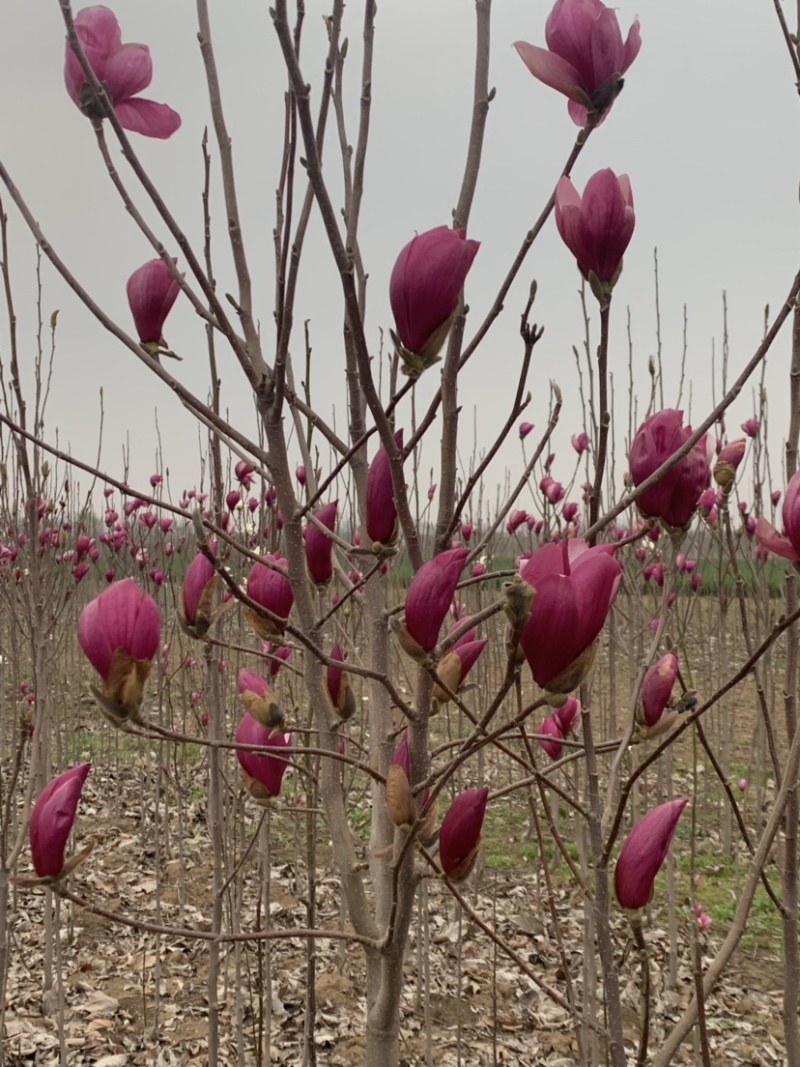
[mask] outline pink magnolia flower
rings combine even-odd
[[[397,528],[397,515],[389,457],[384,447],[380,447],[369,466],[366,487],[366,527],[368,535],[375,544],[388,545],[394,541]],[[395,442],[402,455],[403,443],[403,430],[399,429],[394,435]]]
[[[128,302],[141,343],[158,347],[164,344],[162,335],[164,323],[180,291],[180,286],[161,258],[147,262],[129,277],[126,287]]]
[[[420,356],[426,364],[433,361],[447,334],[466,278],[479,247],[479,242],[466,239],[466,230],[440,226],[415,236],[401,251],[394,266],[390,281],[390,300],[398,337],[407,352]]]
[[[425,653],[431,652],[436,646],[440,629],[449,609],[468,554],[467,548],[455,548],[441,553],[422,565],[413,577],[405,598],[405,626],[410,636]]]
[[[29,834],[33,865],[39,877],[55,878],[61,874],[64,867],[64,854],[68,838],[75,820],[82,789],[92,765],[88,762],[65,771],[49,782],[41,792],[34,806],[30,821]]]
[[[78,638],[84,653],[104,680],[104,698],[134,718],[141,703],[144,685],[160,643],[160,611],[154,600],[129,577],[113,584],[92,600],[83,610],[79,619]]]
[[[573,448],[576,452],[579,455],[590,450],[590,441],[588,435],[585,431],[582,431],[578,434],[571,435],[571,443]]]
[[[758,518],[755,529],[755,535],[762,546],[777,555],[792,560],[800,560],[800,471],[792,477],[787,486],[782,509],[784,532],[783,537],[764,517]]]
[[[596,172],[589,180],[582,198],[566,175],[560,179],[556,190],[555,209],[556,224],[562,239],[576,259],[581,272],[587,280],[593,274],[603,286],[605,293],[610,292],[621,273],[623,256],[633,235],[635,224],[632,190],[627,175],[617,176],[610,168]]]
[[[253,484],[254,478],[254,468],[244,460],[241,460],[236,463],[234,470],[235,476],[245,490],[249,490]]]
[[[745,456],[746,448],[746,441],[743,437],[723,446],[719,451],[713,471],[714,481],[721,487],[724,492],[729,492],[734,483],[737,470]]]
[[[545,545],[526,560],[520,570],[520,576],[536,590],[529,618],[522,632],[520,643],[537,684],[548,691],[568,693],[583,680],[591,667],[594,656],[594,643],[603,627],[617,591],[621,576],[621,564],[611,556],[613,545],[601,545],[590,548],[584,539],[569,539]]]
[[[168,106],[136,95],[148,87],[152,79],[152,63],[149,48],[141,44],[122,44],[120,27],[114,13],[102,4],[80,10],[75,17],[75,29],[88,63],[110,97],[115,115],[123,128],[146,136],[167,139],[182,125],[180,115]],[[93,119],[104,117],[96,102],[78,58],[67,42],[65,61],[65,82],[68,93],[76,105]]]
[[[188,626],[194,628],[197,636],[201,636],[206,633],[211,622],[213,604],[212,600],[213,582],[217,574],[213,564],[202,552],[198,552],[186,571],[182,588],[182,594],[184,617]]]
[[[710,473],[706,438],[702,438],[686,456],[675,464],[653,485],[638,498],[637,505],[642,515],[659,518],[677,530],[688,525],[709,481]],[[665,409],[647,419],[638,429],[629,453],[630,472],[634,485],[638,486],[677,451],[692,434],[691,427],[683,427],[683,412],[675,409]]]
[[[284,726],[284,714],[278,703],[276,695],[266,680],[254,672],[244,668],[239,671],[238,680],[238,689],[241,702],[247,713],[263,726],[273,731]]]
[[[678,657],[672,652],[668,652],[648,670],[643,684],[641,698],[644,724],[649,727],[655,726],[661,718],[672,694],[672,690],[678,675],[679,665]]]
[[[513,534],[518,528],[526,523],[528,518],[527,513],[523,510],[515,510],[510,513],[506,526],[506,529],[509,534]]]
[[[260,753],[236,748],[236,755],[243,773],[242,777],[247,790],[254,799],[262,802],[278,796],[281,789],[283,777],[289,765],[292,742],[290,734],[274,734],[270,728],[263,725],[247,712],[241,720],[236,730],[236,740],[239,744],[264,746],[270,753]]]
[[[577,125],[585,127],[589,111],[601,115],[609,110],[622,86],[621,75],[625,74],[640,50],[641,42],[638,18],[632,25],[624,43],[615,11],[598,0],[557,0],[544,27],[547,50],[521,41],[514,44],[524,63],[536,78],[569,98],[569,115]]]
[[[460,881],[468,875],[473,865],[480,840],[489,791],[488,786],[481,789],[474,788],[466,790],[454,800],[442,823],[439,840],[439,852],[441,865],[446,875],[455,881]]]
[[[303,532],[305,543],[306,562],[311,579],[316,585],[325,584],[331,580],[333,572],[333,542],[316,524],[308,523]],[[314,512],[314,517],[325,527],[331,531],[335,529],[338,499]]]
[[[269,642],[264,642],[262,646],[262,650],[265,655],[269,657],[268,661],[270,676],[275,677],[279,672],[284,663],[289,659],[292,653],[292,647],[280,645],[276,647]]]
[[[563,735],[559,722],[552,713],[544,719],[540,724],[537,732],[542,736],[539,740],[539,745],[552,760],[556,760],[561,756]],[[552,738],[547,740],[542,738]]]
[[[267,555],[264,562],[258,562],[253,565],[247,578],[246,591],[251,598],[285,623],[291,611],[294,601],[294,595],[286,571],[286,562],[276,555]],[[251,615],[249,620],[262,638],[267,639],[280,635],[284,629],[278,622]]]
[[[666,856],[679,818],[688,802],[687,798],[679,798],[660,805],[641,818],[630,832],[620,852],[615,871],[615,890],[618,901],[623,908],[635,910],[645,907],[652,897],[655,878]]]
[[[741,424],[741,429],[748,437],[753,438],[757,436],[760,426],[760,422],[756,417],[752,417]]]
[[[238,490],[231,490],[226,495],[226,505],[231,513],[238,508],[241,503],[241,492]]]
[[[522,422],[519,426],[519,436],[521,440],[525,439],[535,427],[533,423],[527,422]]]

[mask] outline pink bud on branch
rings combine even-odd
[[[401,346],[400,353],[410,372],[418,374],[434,362],[451,326],[465,280],[479,247],[479,242],[466,239],[466,231],[441,226],[417,235],[403,248],[394,266],[390,281],[390,301],[396,325],[396,333]]]
[[[703,437],[686,456],[677,462],[637,499],[637,505],[642,515],[658,518],[675,529],[682,529],[690,523],[703,491],[709,486],[710,468],[707,447],[707,437]],[[665,409],[645,420],[638,429],[631,447],[629,457],[630,471],[633,483],[637,486],[652,474],[678,450],[692,434],[691,427],[683,425],[683,412],[675,409]]]
[[[385,449],[381,447],[370,464],[367,476],[366,495],[366,527],[368,535],[375,545],[380,547],[378,551],[395,540],[397,529],[397,515],[389,456]],[[403,441],[403,430],[399,429],[394,435],[395,442],[402,455]]]
[[[489,787],[468,789],[456,798],[444,818],[441,828],[439,840],[439,849],[441,866],[447,876],[454,881],[460,881],[467,877],[471,870],[477,855],[489,792]]]
[[[589,179],[582,198],[568,177],[561,177],[556,190],[555,213],[557,228],[564,242],[575,257],[582,275],[591,283],[593,290],[602,303],[606,302],[621,273],[623,256],[630,242],[635,225],[632,189],[627,175],[616,176],[612,170],[606,169],[596,173]]]
[[[529,618],[522,631],[520,643],[536,683],[549,692],[568,693],[578,686],[590,671],[594,658],[594,644],[605,623],[620,582],[621,564],[612,557],[612,545],[588,546],[584,539],[570,539],[545,545],[525,561],[520,571],[521,578],[535,590]]]
[[[155,259],[146,263],[131,275],[126,285],[127,298],[136,329],[141,343],[154,351],[164,346],[162,334],[164,323],[180,291],[180,286],[162,259]]]
[[[615,890],[618,901],[623,908],[635,910],[645,907],[651,899],[656,876],[667,854],[679,818],[689,801],[684,797],[660,805],[649,812],[633,827],[624,843],[617,862],[615,873]]]
[[[331,580],[333,572],[333,541],[314,523],[309,523],[304,530],[306,561],[309,574],[313,582],[318,585],[326,584]],[[335,527],[338,504],[337,500],[317,510],[314,514],[316,520],[329,530],[333,531]]]
[[[64,772],[49,782],[39,795],[31,815],[29,831],[32,859],[37,875],[42,878],[56,878],[65,873],[64,854],[68,838],[74,823],[83,786],[91,769],[91,763],[87,762]]]

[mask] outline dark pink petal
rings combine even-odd
[[[541,735],[553,738],[550,740],[544,740],[540,738],[539,743],[540,746],[550,759],[556,760],[561,756],[563,735],[558,719],[554,715],[550,715],[542,721],[537,732]]]
[[[615,73],[622,73],[624,58],[624,46],[616,12],[610,8],[606,8],[596,20],[592,37],[591,49],[595,88],[599,86]]]
[[[111,95],[115,108],[148,87],[152,79],[152,62],[149,47],[139,44],[125,44],[118,48],[109,58],[106,64],[104,80]]]
[[[92,665],[105,681],[107,680],[114,650],[110,642],[110,636],[102,622],[99,597],[95,597],[83,610],[79,619],[78,636],[82,649]]]
[[[760,544],[769,551],[779,556],[792,560],[800,560],[800,555],[787,537],[781,536],[764,517],[757,519],[755,535]]]
[[[577,71],[564,59],[555,53],[523,41],[517,41],[514,46],[528,69],[538,80],[566,96],[571,98],[575,97],[577,89],[581,87],[582,81]]]
[[[620,73],[625,73],[631,65],[639,53],[641,46],[641,40],[640,25],[638,17],[630,28],[624,47],[623,64],[620,69]]]
[[[36,802],[31,816],[29,832],[32,857],[34,867],[39,877],[56,877],[63,869],[66,844],[74,822],[83,786],[91,768],[91,763],[86,763],[61,773],[43,789]]]
[[[573,697],[569,697],[561,707],[554,710],[553,715],[557,720],[563,736],[566,737],[574,728],[581,714],[581,702]]]
[[[440,629],[450,607],[466,559],[469,553],[466,548],[456,548],[441,553],[420,567],[413,578],[406,595],[405,608],[405,624],[409,633],[425,652],[431,652],[436,646]]]
[[[123,128],[147,136],[160,139],[167,139],[181,127],[181,116],[167,105],[138,97],[115,106],[114,111]]]
[[[623,908],[635,910],[645,907],[650,901],[656,876],[667,854],[679,818],[688,802],[686,798],[679,798],[658,806],[648,813],[633,827],[622,848],[615,870],[615,890],[618,901]]]

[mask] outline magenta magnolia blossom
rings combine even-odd
[[[679,798],[660,805],[649,812],[633,827],[623,846],[618,859],[615,872],[615,890],[618,901],[623,908],[634,910],[645,907],[651,900],[655,878],[666,856],[679,818],[688,802],[687,798]]]
[[[211,617],[210,584],[215,577],[216,572],[213,564],[202,552],[198,552],[186,572],[183,583],[182,592],[184,615],[186,622],[189,626],[195,626],[198,622],[198,612],[205,620],[205,631]]]
[[[622,258],[630,242],[635,225],[632,189],[627,175],[617,176],[610,168],[597,172],[588,180],[582,198],[566,175],[560,179],[556,190],[555,213],[557,228],[564,242],[575,257],[582,274],[588,279],[592,273],[608,289],[617,282],[622,266]]]
[[[249,714],[245,714],[237,727],[236,740],[239,744],[264,746],[275,754],[264,754],[236,748],[236,755],[241,767],[248,777],[263,788],[263,792],[257,789],[253,790],[251,783],[247,782],[248,790],[257,799],[264,799],[278,796],[291,753],[292,742],[290,734],[275,734]]]
[[[489,792],[488,786],[481,789],[474,788],[466,790],[454,800],[442,823],[439,840],[440,863],[445,873],[456,881],[466,877],[471,869],[480,839]]]
[[[621,77],[632,64],[642,46],[638,19],[634,21],[624,42],[615,11],[598,0],[556,0],[545,26],[546,49],[520,41],[515,43],[517,51],[532,74],[541,81],[569,98],[569,115],[578,126],[586,126],[588,108],[601,115],[609,109],[621,87]]]
[[[377,452],[369,467],[366,488],[366,528],[369,536],[373,542],[382,545],[392,544],[396,536],[397,518],[389,456],[385,448],[381,447]],[[395,442],[402,455],[403,443],[403,430],[399,429],[394,435]]]
[[[246,591],[249,597],[284,622],[288,619],[294,602],[294,595],[285,568],[285,561],[278,556],[268,555],[265,563],[258,562],[253,565],[247,578]],[[265,638],[273,637],[282,633],[283,627],[276,622],[264,619],[259,619],[260,628],[258,633]]]
[[[661,718],[672,694],[672,690],[678,675],[679,665],[678,657],[673,652],[669,652],[648,670],[643,684],[641,697],[644,722],[648,727],[653,727]]]
[[[565,693],[574,689],[587,674],[593,660],[592,647],[604,625],[618,588],[621,575],[621,565],[612,555],[613,545],[601,545],[590,548],[584,539],[566,539],[561,542],[546,544],[523,563],[519,575],[536,590],[530,616],[521,634],[520,643],[537,684],[546,690]]]
[[[132,661],[152,661],[158,651],[160,638],[160,611],[154,600],[130,578],[113,584],[89,603],[83,610],[79,619],[78,636],[84,652],[104,681],[108,682],[111,676],[115,653],[122,650]]]
[[[304,530],[305,550],[307,567],[311,578],[316,584],[325,584],[331,580],[333,572],[333,541],[315,523],[308,523]],[[338,499],[314,512],[314,518],[330,531],[335,529]]]
[[[407,592],[405,603],[405,625],[409,634],[425,653],[430,652],[436,647],[441,626],[450,608],[460,576],[469,552],[466,548],[454,548],[441,553],[422,565],[414,576]]]
[[[75,29],[88,63],[110,97],[115,115],[123,128],[146,136],[164,139],[176,132],[181,124],[180,115],[167,105],[141,98],[137,94],[148,87],[152,79],[152,63],[149,48],[141,44],[122,44],[120,28],[115,14],[102,4],[82,9],[75,17]],[[94,101],[92,92],[79,61],[68,42],[66,46],[65,82],[69,95],[78,107],[92,117],[103,117]]]
[[[658,518],[674,528],[683,528],[690,522],[702,494],[709,484],[710,469],[706,437],[701,438],[687,455],[676,463],[653,485],[638,498],[637,505],[642,515]],[[647,419],[638,429],[629,453],[630,473],[635,486],[639,485],[674,454],[692,434],[692,428],[683,426],[683,412],[675,409],[665,409]]]
[[[783,536],[763,517],[759,518],[756,524],[755,535],[764,548],[782,557],[795,561],[800,560],[800,471],[790,479],[787,486],[782,509],[783,526],[785,532]]]
[[[129,305],[140,340],[143,344],[156,345],[163,344],[162,334],[164,323],[180,291],[180,287],[164,261],[160,259],[155,259],[146,263],[132,274],[128,280],[126,288]]]
[[[479,242],[466,239],[466,231],[441,226],[416,236],[401,251],[393,269],[390,281],[390,301],[399,339],[408,352],[432,359],[443,343],[463,285],[479,246]]]
[[[64,866],[64,854],[68,838],[74,823],[83,786],[91,768],[91,763],[87,762],[64,772],[52,780],[41,792],[31,814],[29,833],[33,865],[39,877],[54,878],[61,874]]]

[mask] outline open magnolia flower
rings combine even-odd
[[[181,126],[181,116],[167,105],[137,96],[152,80],[152,63],[149,47],[141,44],[122,44],[119,22],[113,12],[102,4],[82,9],[74,18],[75,30],[89,65],[109,96],[116,117],[123,128],[146,136],[167,139]],[[78,107],[91,118],[101,119],[105,116],[86,77],[85,72],[71,46],[67,41],[65,61],[65,83],[70,96]]]

